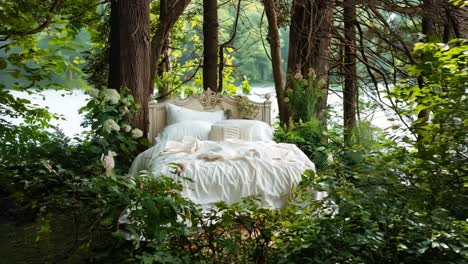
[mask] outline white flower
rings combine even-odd
[[[122,110],[120,111],[122,115],[125,115],[129,113],[129,110],[127,106],[124,107],[120,109]]]
[[[302,80],[303,78],[303,74],[302,76],[301,71],[300,73],[299,71],[295,73],[293,77],[294,79],[298,80]]]
[[[108,133],[109,133],[113,130],[118,131],[120,131],[120,127],[113,119],[109,119],[105,121],[104,120],[103,127],[104,131]]]
[[[285,103],[288,103],[289,102],[289,98],[287,97],[285,97],[284,100]]]
[[[135,138],[139,138],[143,136],[143,132],[140,129],[136,128],[132,130],[132,137]]]
[[[101,160],[106,171],[106,176],[111,176],[113,170],[115,166],[115,162],[113,157],[117,155],[116,153],[109,150],[107,155],[104,156],[104,154],[101,155]]]
[[[313,68],[309,68],[308,75],[307,75],[309,79],[314,79],[316,78],[316,74]]]
[[[121,101],[124,105],[128,106],[132,105],[131,104],[130,100],[126,97],[127,98],[123,98]]]
[[[326,83],[327,82],[323,79],[320,79],[318,82],[318,87],[321,88],[325,87]]]
[[[444,51],[446,51],[450,49],[450,46],[444,43],[437,43],[438,46],[442,47]]]
[[[109,101],[112,104],[118,104],[119,100],[120,100],[120,96],[117,90],[113,89],[103,89],[101,92],[103,99],[102,101],[105,102]]]
[[[92,98],[96,98],[98,97],[100,92],[99,90],[94,88],[90,88],[87,92]]]
[[[293,90],[290,88],[289,87],[286,91],[287,94],[289,94],[293,93]]]
[[[121,126],[121,129],[125,132],[130,132],[131,130],[131,126],[130,126],[126,124],[125,124]]]

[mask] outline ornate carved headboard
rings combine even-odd
[[[252,101],[241,96],[229,96],[225,94],[217,94],[209,89],[199,94],[182,99],[180,98],[171,98],[161,102],[157,102],[153,101],[149,103],[149,127],[148,138],[151,143],[153,143],[155,138],[163,128],[167,125],[166,114],[166,103],[169,103],[198,111],[203,111],[207,112],[214,111],[223,110],[228,119],[235,119],[244,118],[245,112],[244,110],[246,107],[254,110],[251,114],[250,118],[265,122],[271,125],[271,102],[268,97],[264,102],[260,103]]]

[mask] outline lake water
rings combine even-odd
[[[33,103],[42,107],[48,107],[50,112],[61,115],[64,119],[54,120],[51,123],[63,131],[66,135],[71,137],[84,131],[80,124],[84,121],[83,115],[79,114],[79,109],[87,104],[88,97],[83,90],[74,90],[69,92],[50,90],[45,90],[39,94],[29,95],[27,93],[12,91],[11,93],[16,96],[28,99]],[[273,116],[277,116],[278,112],[278,108],[276,103],[274,87],[270,84],[253,86],[249,98],[255,101],[262,101],[266,94],[272,94],[272,99]],[[394,114],[385,112],[380,109],[372,113],[367,113],[361,117],[369,121],[374,125],[383,128],[387,128],[393,124],[387,120]],[[330,94],[329,99],[329,105],[332,106],[337,114],[331,116],[336,121],[341,120],[342,106],[341,98],[335,94]],[[13,123],[18,123],[22,120],[14,120]]]

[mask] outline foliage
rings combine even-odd
[[[415,120],[411,128],[414,133],[418,135],[416,142],[410,138],[404,138],[406,142],[414,145],[418,149],[417,166],[427,171],[425,175],[411,180],[429,194],[437,190],[437,195],[430,197],[433,206],[439,206],[456,211],[463,217],[468,217],[468,212],[466,208],[462,209],[457,205],[466,200],[467,194],[465,186],[467,180],[466,176],[468,171],[467,163],[468,159],[467,152],[468,139],[466,131],[466,117],[468,113],[468,104],[466,93],[468,56],[465,52],[468,48],[466,40],[454,40],[447,44],[437,43],[420,43],[415,46],[414,54],[422,60],[408,69],[413,78],[422,78],[423,86],[409,82],[395,88],[390,95],[395,98],[403,114],[409,119]],[[428,111],[428,118],[414,119],[420,111]]]
[[[320,123],[317,119],[311,119],[310,121],[306,122],[299,121],[298,123],[291,122],[288,127],[277,127],[274,136],[274,140],[277,142],[283,142],[297,145],[316,165],[319,169],[320,168],[326,165],[328,157],[330,153],[329,150],[330,146],[324,144],[326,136],[325,131]]]
[[[69,209],[78,206],[84,207],[83,203],[79,206],[73,196],[80,190],[80,185],[92,175],[96,175],[101,173],[98,160],[89,155],[85,145],[74,143],[59,131],[51,132],[28,126],[21,126],[14,129],[18,134],[17,141],[0,144],[0,184],[2,200],[0,204],[3,216],[18,217],[18,221],[27,221],[35,218],[36,213],[40,213],[43,217],[52,211]]]
[[[278,247],[283,250],[282,263],[297,263],[305,261],[309,263],[462,263],[467,256],[467,249],[466,222],[454,219],[448,211],[442,208],[427,210],[424,206],[424,197],[418,187],[404,182],[405,178],[418,175],[419,171],[409,170],[402,173],[401,169],[409,165],[413,159],[405,149],[387,146],[390,154],[380,152],[370,153],[362,163],[351,167],[345,163],[335,162],[336,167],[331,174],[323,173],[310,179],[314,189],[328,192],[328,196],[324,202],[325,205],[334,205],[325,207],[316,214],[299,214],[293,222],[287,222],[287,228],[278,228],[280,241]],[[409,172],[414,175],[405,174]]]
[[[306,78],[304,78],[300,71],[296,72],[293,76],[288,76],[288,86],[286,90],[286,94],[287,96],[283,99],[289,104],[289,111],[291,111],[291,116],[294,122],[302,121],[306,121],[317,118],[316,113],[316,105],[321,95],[321,87],[325,84],[317,78],[315,73],[313,69],[311,68],[308,73]]]
[[[116,221],[116,217],[126,208],[128,209],[128,221],[119,232],[121,237],[132,240],[132,260],[144,263],[213,263],[213,261],[220,263],[265,263],[269,260],[274,260],[269,253],[275,250],[272,245],[272,238],[280,217],[279,212],[258,207],[256,198],[250,197],[229,206],[222,202],[215,204],[212,208],[203,210],[186,199],[181,197],[179,193],[181,189],[180,180],[176,181],[166,177],[155,177],[144,172],[139,176],[133,179],[118,177],[101,177],[96,179],[94,187],[102,203],[100,208],[106,209],[105,217],[101,221]]]
[[[81,68],[84,63],[79,53],[89,48],[86,32],[81,30],[87,20],[95,21],[95,8],[97,4],[96,0],[83,0],[81,1],[1,1],[0,7],[0,77],[3,81],[0,85],[0,111],[3,116],[14,117],[25,117],[25,121],[29,124],[36,122],[40,123],[43,127],[47,125],[48,121],[56,115],[49,114],[46,108],[39,108],[31,104],[29,100],[22,99],[12,95],[9,90],[23,91],[30,94],[45,89],[53,89],[60,90],[81,87],[87,87]],[[11,126],[10,122],[2,118],[0,122],[0,126]],[[94,23],[87,23],[90,27]]]
[[[324,201],[325,206],[317,214],[300,214],[292,221],[279,228],[278,247],[282,250],[278,259],[283,263],[307,262],[312,263],[463,263],[467,259],[468,249],[466,200],[468,196],[464,184],[466,180],[466,137],[464,120],[466,115],[466,99],[464,95],[466,84],[466,48],[461,41],[453,41],[449,46],[432,43],[415,45],[415,55],[422,60],[408,69],[414,79],[394,89],[391,95],[407,118],[415,118],[420,110],[430,110],[430,119],[415,120],[411,129],[420,136],[418,140],[405,136],[398,146],[394,141],[397,137],[393,136],[392,141],[366,136],[360,130],[358,143],[344,150],[340,144],[326,146],[333,159],[328,160],[327,166],[321,166],[317,176],[309,178],[310,187],[327,192],[328,196]],[[278,130],[275,137],[295,142],[302,148],[309,147],[319,149],[320,145],[308,145],[304,139],[307,133],[292,126],[293,130]],[[413,80],[423,78],[424,86],[420,86]],[[365,141],[366,137],[377,139],[374,143]],[[329,136],[335,143],[333,136]]]
[[[134,158],[138,153],[141,145],[146,146],[149,144],[147,139],[143,138],[143,132],[136,128],[131,128],[131,120],[137,110],[140,106],[136,105],[133,97],[128,89],[121,89],[120,93],[113,89],[104,88],[100,90],[91,88],[88,93],[91,97],[87,105],[79,111],[85,114],[86,120],[83,125],[91,128],[88,134],[90,147],[90,154],[98,157],[103,154],[111,152],[117,154],[117,159],[118,167],[124,175]]]

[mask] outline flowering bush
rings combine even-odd
[[[289,108],[291,112],[293,121],[297,122],[301,120],[306,122],[316,117],[316,104],[320,95],[321,88],[325,84],[323,80],[319,80],[316,76],[315,71],[311,68],[308,73],[305,79],[300,70],[292,75],[288,76],[288,86],[286,90],[286,94],[284,101],[289,104]]]
[[[132,128],[130,124],[135,113],[140,106],[136,104],[133,97],[128,89],[122,89],[119,93],[117,90],[104,88],[100,90],[92,88],[87,92],[91,97],[87,105],[79,111],[86,112],[84,126],[92,128],[88,135],[90,142],[91,150],[95,155],[100,156],[111,151],[118,153],[116,157],[116,167],[126,172],[133,159],[139,150],[139,146],[148,144],[147,140],[143,138],[143,131],[136,128]]]

